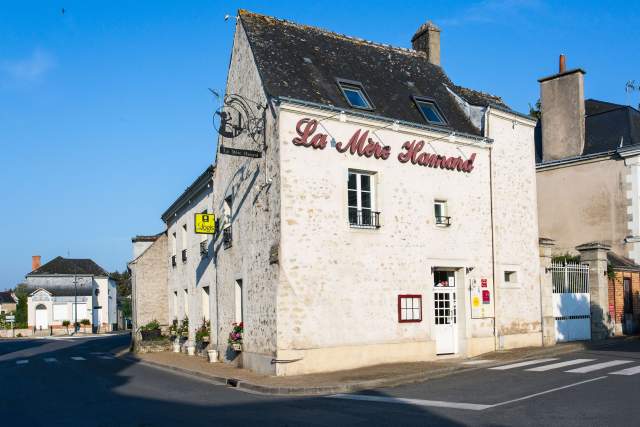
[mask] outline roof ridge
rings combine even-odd
[[[314,30],[336,38],[348,40],[367,44],[378,48],[394,50],[400,53],[408,54],[414,56],[426,58],[426,54],[416,50],[373,41],[340,33],[323,28],[299,23],[284,19],[249,11],[245,9],[239,9],[238,13],[240,17],[245,16],[257,18],[265,20],[272,20],[284,24],[307,30]]]

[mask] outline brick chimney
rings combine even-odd
[[[414,35],[411,40],[413,49],[425,53],[429,62],[440,67],[440,29],[430,21],[420,26]]]
[[[36,255],[32,256],[32,271],[33,271],[37,269],[41,266],[41,256],[39,255]]]
[[[543,161],[557,160],[581,155],[584,149],[585,139],[584,70],[578,69],[566,70],[566,60],[564,55],[560,55],[558,73],[538,80],[540,84],[542,143],[542,155]]]

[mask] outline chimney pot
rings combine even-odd
[[[36,255],[32,256],[32,271],[33,271],[37,269],[41,266],[41,256],[39,255]]]
[[[440,29],[430,21],[428,21],[420,26],[414,35],[411,40],[413,49],[425,53],[429,62],[440,67]]]
[[[564,54],[561,54],[559,57],[559,72],[560,74],[565,72],[566,70],[566,58]]]

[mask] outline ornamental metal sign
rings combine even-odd
[[[224,101],[222,106],[215,111],[213,119],[214,126],[221,137],[228,139],[235,139],[244,134],[248,135],[251,144],[259,148],[261,144],[264,130],[264,111],[266,107],[256,102],[237,94],[229,94],[224,96]],[[220,154],[256,158],[261,158],[261,151],[244,148],[224,146],[221,140],[220,145]]]
[[[200,213],[196,213],[194,222],[195,226],[195,234],[215,234],[215,215],[211,214]]]

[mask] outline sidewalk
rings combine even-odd
[[[188,356],[181,353],[165,352],[141,354],[133,354],[121,351],[120,357],[138,363],[159,368],[167,369],[207,380],[217,384],[226,384],[247,392],[276,395],[320,395],[352,392],[371,388],[389,387],[418,382],[466,371],[481,369],[511,361],[518,361],[535,358],[554,356],[596,347],[591,343],[576,342],[559,344],[552,347],[535,347],[488,353],[471,359],[451,358],[428,362],[388,364],[343,371],[283,377],[260,375],[245,369],[238,368],[222,363],[209,363],[206,359],[196,356]],[[469,361],[480,360],[491,360],[481,365],[468,364]],[[610,340],[600,345],[606,346],[619,341]]]

